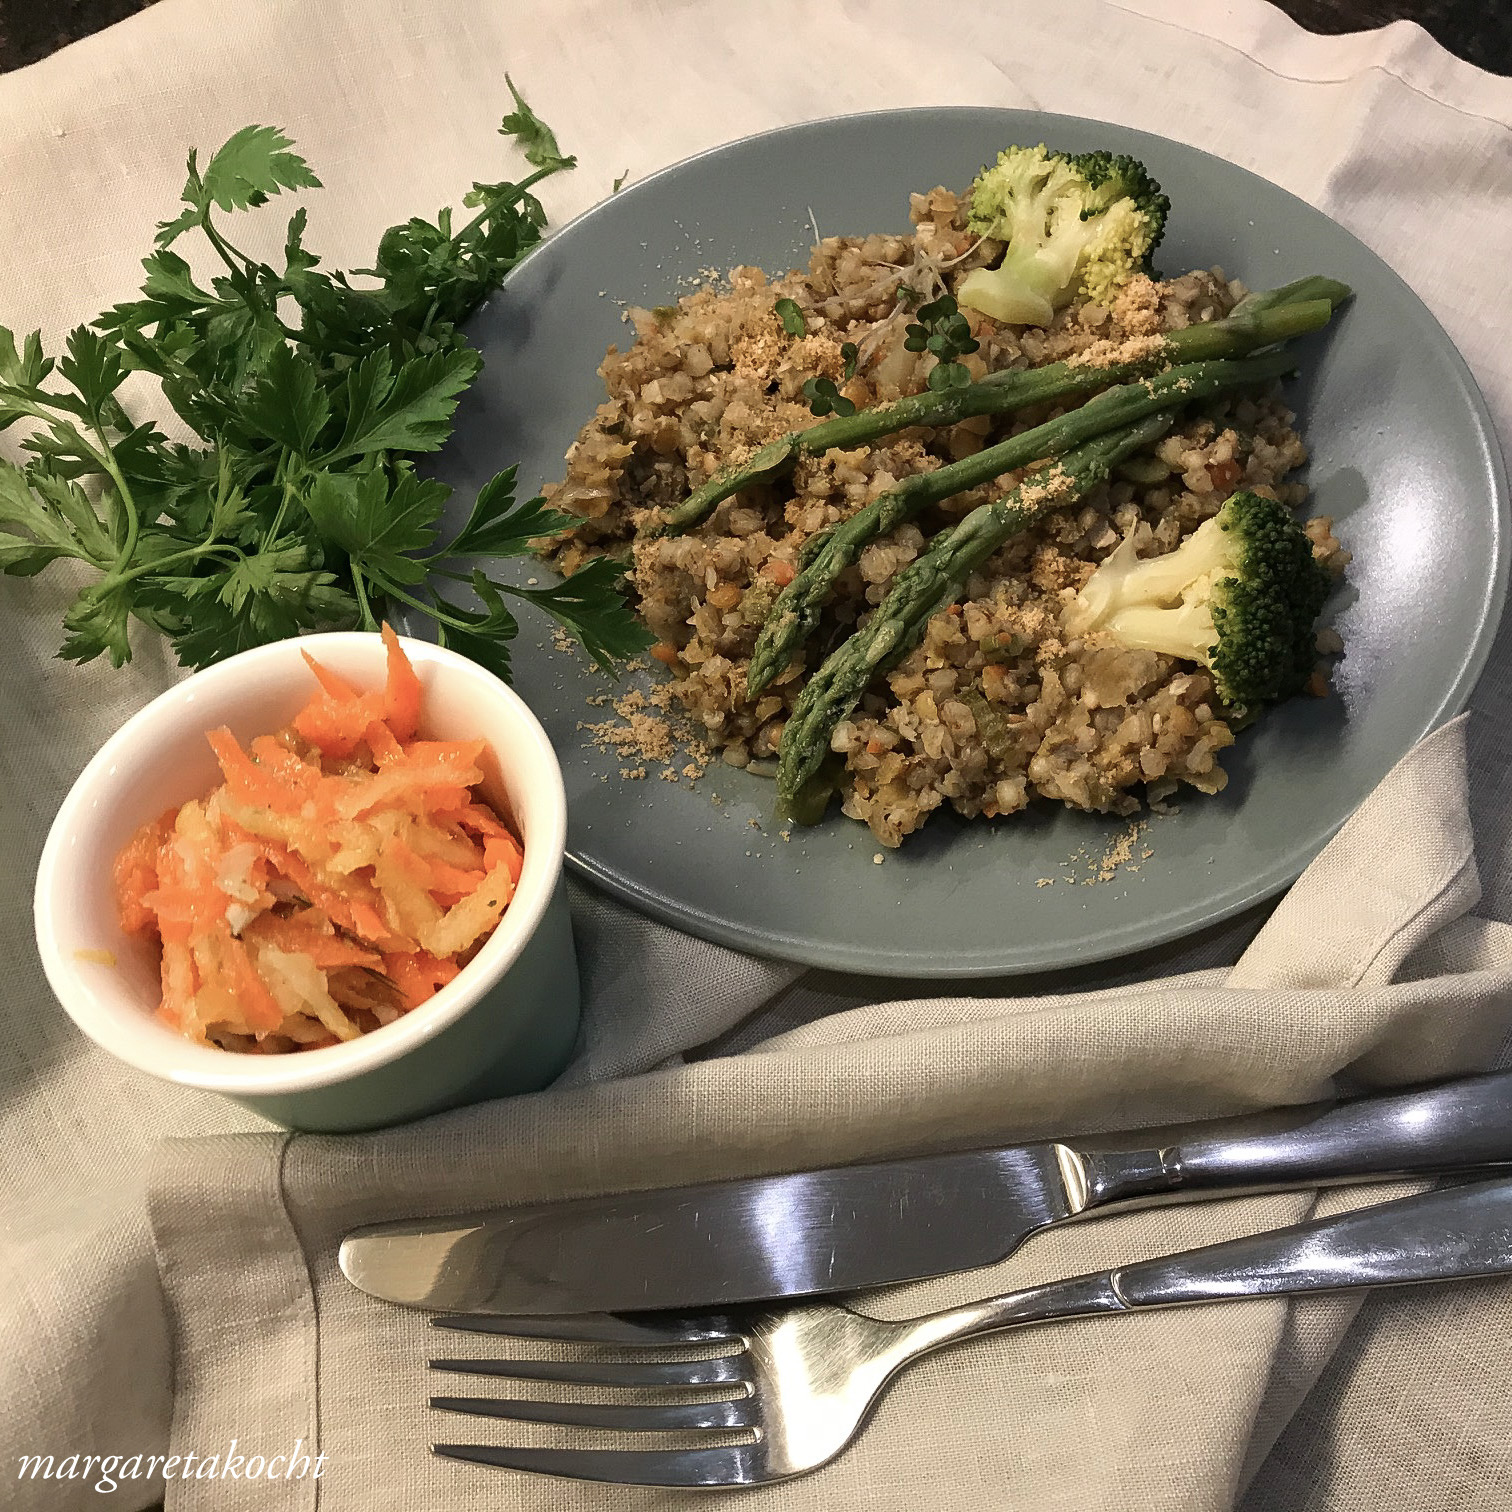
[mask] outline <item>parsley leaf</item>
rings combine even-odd
[[[186,665],[202,666],[273,640],[292,638],[311,628],[353,623],[357,606],[351,596],[334,584],[331,573],[282,571],[232,581],[234,568],[209,578],[194,578],[170,596],[170,604],[179,605],[181,593],[193,611],[168,625],[179,660]],[[163,586],[173,588],[172,579]]]
[[[576,523],[570,516],[548,509],[540,496],[518,503],[515,499],[516,468],[512,466],[494,477],[480,490],[469,518],[445,550],[452,556],[511,556],[526,553],[535,539],[555,534]]]
[[[307,224],[307,211],[301,206],[290,219],[287,226],[285,244],[285,278],[291,277],[318,266],[320,258],[303,247],[303,237]]]
[[[244,428],[255,436],[268,439],[301,457],[308,457],[315,449],[316,441],[330,417],[330,397],[321,389],[316,365],[282,343],[275,347],[249,395],[243,401],[238,412]]]
[[[0,382],[23,391],[35,391],[50,373],[54,364],[42,354],[40,332],[35,331],[25,338],[19,354],[13,333],[0,326]]]
[[[324,473],[317,475],[303,505],[321,536],[343,548],[358,569],[382,576],[393,583],[415,584],[426,578],[426,565],[409,554],[427,550],[435,540],[439,519],[450,489],[437,481],[420,479],[406,466],[393,483],[383,470],[375,468],[363,473]]]
[[[203,217],[203,211],[198,201],[203,192],[203,185],[197,171],[195,155],[191,152],[188,165],[190,176],[185,192],[187,199],[192,189],[197,199],[172,219],[157,223],[155,242],[161,248],[166,248],[187,231],[201,224]]]
[[[0,326],[0,428],[24,423],[25,467],[0,462],[0,571],[22,577],[72,558],[95,574],[64,614],[65,657],[129,659],[133,619],[170,638],[183,665],[202,666],[262,642],[315,630],[377,624],[400,610],[432,619],[439,635],[506,676],[516,623],[501,590],[480,573],[458,577],[450,561],[518,555],[571,523],[537,498],[516,501],[513,468],[486,485],[451,542],[438,545],[448,487],[416,474],[410,456],[437,450],[449,437],[458,400],[482,367],[460,324],[540,239],[545,214],[531,187],[574,162],[510,83],[515,107],[500,129],[518,139],[533,170],[517,182],[476,183],[465,199],[472,216],[456,226],[449,209],[388,228],[369,269],[328,272],[304,243],[308,220],[301,206],[289,218],[280,257],[271,263],[238,249],[219,220],[320,182],[281,129],[253,124],[232,135],[202,168],[191,151],[180,213],[159,225],[155,249],[144,259],[142,292],[73,331],[55,362],[35,333],[21,341]],[[617,575],[600,568],[529,596],[605,660],[644,642],[617,588]],[[122,398],[131,373],[154,379],[189,433],[180,441],[132,418]],[[190,231],[202,235],[224,270],[205,279],[170,245]],[[448,597],[449,584],[471,582],[477,606]]]
[[[634,619],[618,611],[619,583],[625,572],[624,566],[606,555],[593,558],[567,578],[554,585],[534,588],[503,585],[504,591],[527,600],[556,617],[581,644],[600,668],[611,673],[615,661],[631,657],[652,645],[656,638]]]
[[[279,128],[251,124],[235,133],[212,157],[198,186],[198,203],[205,209],[207,201],[226,211],[258,206],[283,189],[319,188],[321,184],[304,159],[289,150],[294,144]],[[193,204],[191,196],[194,174],[191,158],[191,178],[182,197]]]
[[[438,642],[484,667],[502,680],[509,681],[511,676],[511,663],[509,643],[519,632],[514,617],[507,614],[500,617],[483,617],[474,629],[455,624],[444,627]]]
[[[244,613],[250,599],[257,595],[286,599],[300,599],[310,584],[309,550],[305,545],[295,544],[264,550],[243,559],[219,577],[217,595],[234,614]]]
[[[323,459],[329,462],[385,451],[434,451],[448,438],[458,398],[483,366],[480,356],[471,348],[462,347],[408,360],[395,375],[386,351],[371,353],[351,373],[343,391],[346,415],[343,434]]]
[[[504,79],[516,105],[515,111],[505,116],[499,129],[501,134],[516,137],[522,145],[527,162],[538,168],[569,168],[576,165],[576,157],[562,155],[553,131],[530,109],[507,73]]]
[[[65,613],[63,623],[68,633],[59,653],[64,659],[85,662],[107,653],[113,665],[119,667],[130,659],[128,630],[132,606],[130,594],[121,587],[105,589],[95,586],[83,591]]]
[[[50,508],[34,491],[26,472],[0,458],[0,570],[19,576],[31,576],[61,557],[77,557],[87,560],[99,560],[109,554],[110,544],[78,486],[65,480],[54,480],[62,492],[60,501],[66,508]],[[73,517],[74,503],[71,493],[76,493],[91,523],[84,528],[84,538]],[[91,547],[101,555],[92,556]]]

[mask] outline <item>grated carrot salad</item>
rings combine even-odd
[[[394,1021],[451,981],[496,925],[514,893],[524,859],[520,842],[477,791],[485,742],[420,740],[421,685],[392,628],[383,626],[388,672],[383,690],[361,693],[304,653],[319,687],[288,728],[241,746],[227,728],[208,733],[225,781],[203,800],[192,800],[141,827],[116,858],[114,874],[122,928],[161,946],[161,1019],[197,1042],[250,1053],[281,1053],[336,1044]]]

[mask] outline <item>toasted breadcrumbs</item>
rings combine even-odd
[[[607,549],[628,562],[638,611],[659,640],[653,656],[671,672],[666,688],[713,756],[736,769],[771,763],[807,672],[876,607],[933,535],[1041,469],[1024,469],[957,496],[868,545],[841,578],[811,646],[756,699],[744,679],[754,641],[781,586],[791,580],[810,540],[901,482],[1047,420],[1060,405],[883,437],[875,445],[802,457],[787,479],[743,489],[685,535],[638,540],[636,527],[774,438],[816,423],[802,389],[807,378],[827,375],[859,409],[923,391],[935,358],[906,348],[910,311],[1001,250],[968,233],[963,195],[941,187],[911,198],[913,232],[823,239],[805,268],[772,278],[756,267],[735,267],[724,287],[699,289],[660,309],[629,309],[637,340],[602,363],[607,398],[573,444],[563,480],[544,492],[581,523],[551,548],[564,571]],[[1071,640],[1060,631],[1061,609],[1126,534],[1143,557],[1169,553],[1241,487],[1300,507],[1308,488],[1287,479],[1308,457],[1286,404],[1274,394],[1217,400],[1188,415],[1133,468],[1044,518],[978,568],[956,602],[932,617],[920,646],[875,684],[833,734],[830,748],[843,759],[842,807],[891,848],[947,804],[963,817],[1012,815],[1039,798],[1121,816],[1161,806],[1182,785],[1217,793],[1228,780],[1217,758],[1235,739],[1206,669],[1150,652],[1124,650],[1095,635]],[[1224,317],[1248,290],[1215,267],[1164,280],[1134,277],[1108,305],[1076,300],[1043,329],[1009,326],[965,310],[978,350],[961,359],[972,375],[1062,361],[1102,366],[1151,352],[1164,333]],[[651,731],[625,716],[587,729],[628,756]],[[1349,559],[1325,518],[1307,522],[1316,557],[1337,573]],[[777,298],[793,299],[805,317],[805,334],[790,337],[773,310]],[[1053,470],[1033,486],[1036,497],[1056,499],[1065,477]],[[857,345],[858,369],[845,381],[841,345]]]

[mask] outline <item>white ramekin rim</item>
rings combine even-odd
[[[44,971],[59,1003],[86,1035],[127,1064],[176,1083],[236,1096],[280,1096],[344,1083],[403,1057],[456,1022],[509,970],[535,932],[550,905],[561,872],[566,830],[566,796],[560,767],[546,732],[521,698],[491,672],[450,650],[402,636],[400,641],[421,675],[456,680],[510,732],[508,740],[490,742],[525,835],[522,873],[506,913],[476,957],[433,997],[389,1025],[342,1044],[278,1056],[244,1055],[199,1045],[160,1024],[110,967],[80,960],[64,948],[64,919],[76,882],[79,839],[101,803],[148,759],[192,738],[195,705],[273,678],[303,692],[310,683],[302,652],[316,656],[360,648],[381,674],[383,648],[378,636],[365,632],[330,632],[258,646],[195,674],[159,695],[118,729],[85,766],[58,810],[41,854],[34,893],[34,925]]]

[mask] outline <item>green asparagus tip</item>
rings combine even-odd
[[[1326,299],[1332,311],[1352,297],[1354,293],[1349,286],[1337,280],[1319,275],[1311,275],[1275,289],[1255,291],[1249,294],[1235,306],[1230,316],[1242,313],[1249,314],[1283,305],[1293,305]]]
[[[1317,290],[1316,297],[1325,298],[1336,308],[1355,297],[1351,286],[1335,280],[1320,277],[1317,281]]]
[[[1330,323],[1336,306],[1327,297],[1285,304],[1268,312],[1267,320],[1270,333],[1277,342],[1289,340],[1323,328]]]

